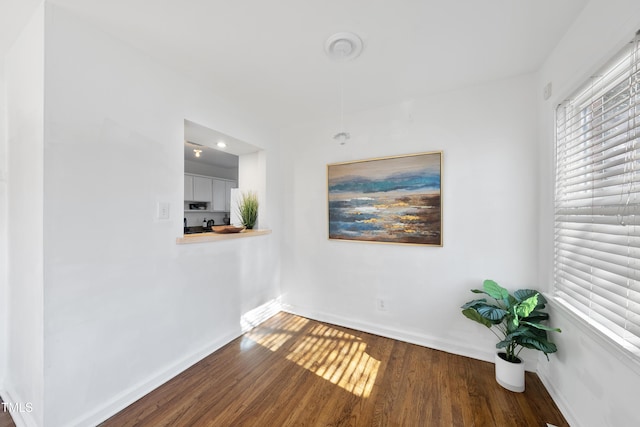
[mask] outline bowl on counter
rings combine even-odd
[[[220,226],[215,226],[211,227],[212,231],[218,233],[222,234],[237,233],[241,232],[246,228],[243,226],[222,225]]]

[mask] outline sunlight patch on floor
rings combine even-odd
[[[284,344],[300,332],[304,326],[308,324],[310,320],[300,317],[293,317],[272,327],[263,325],[259,328],[245,333],[243,337],[274,352],[280,350],[287,352],[286,359],[291,361],[355,395],[361,397],[369,397],[381,363],[366,352],[367,344],[360,338],[327,325],[316,325],[310,331],[305,333],[288,347],[283,348]]]
[[[291,338],[295,333],[300,331],[309,321],[308,319],[297,317],[280,323],[279,322],[277,327],[273,328],[263,326],[257,330],[252,330],[243,335],[247,338],[275,352]]]
[[[374,385],[380,362],[366,353],[367,344],[359,338],[352,335],[325,325],[318,325],[311,331],[310,336],[305,336],[296,348],[291,350],[287,358],[308,370],[338,386],[360,397],[368,397]]]

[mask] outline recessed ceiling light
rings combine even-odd
[[[221,141],[220,140],[217,144],[218,147],[221,148],[226,148],[227,146],[227,144],[225,142]]]

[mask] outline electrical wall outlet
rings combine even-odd
[[[378,298],[377,301],[377,307],[379,311],[386,311],[386,302],[384,299]]]

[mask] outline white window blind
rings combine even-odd
[[[640,104],[639,37],[632,42],[570,99],[559,106],[556,113],[555,237],[555,296],[565,305],[627,349],[640,356],[640,119]]]

